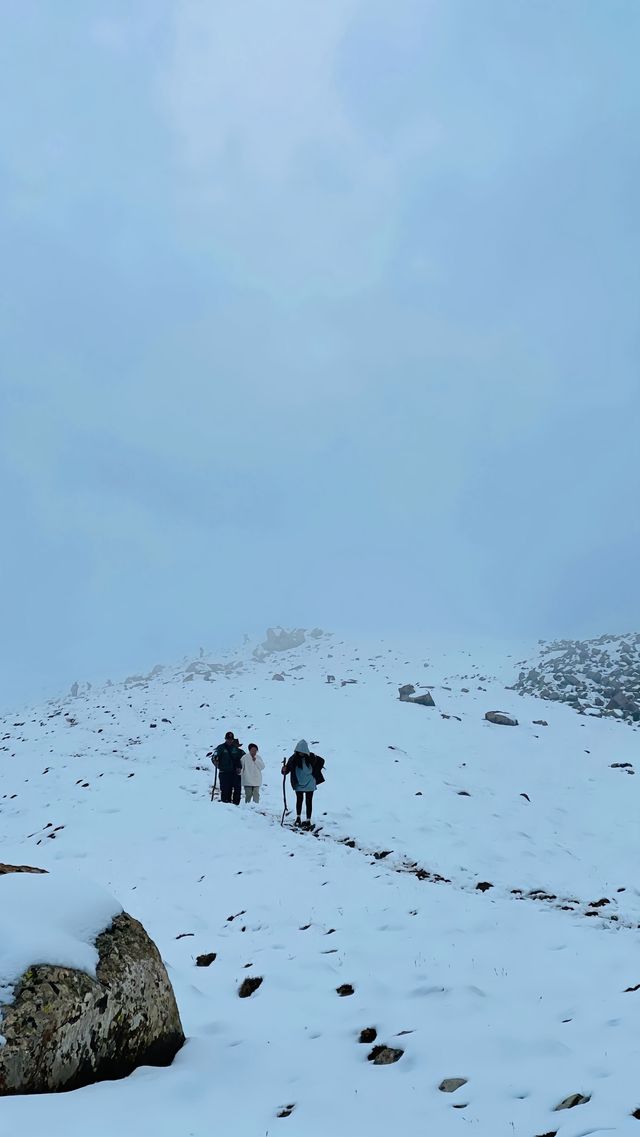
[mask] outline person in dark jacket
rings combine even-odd
[[[218,770],[220,781],[220,799],[224,804],[232,801],[236,805],[240,805],[241,793],[242,760],[245,753],[241,748],[232,731],[228,731],[225,736],[225,741],[216,747],[212,761]]]
[[[303,739],[298,742],[294,754],[282,765],[282,772],[283,776],[290,775],[291,786],[296,795],[296,815],[295,826],[310,829],[311,825],[313,802],[313,795],[318,785],[324,781],[322,770],[324,763],[323,758],[311,752],[306,741]],[[301,820],[303,800],[305,804],[306,819],[304,824]]]

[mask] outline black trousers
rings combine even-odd
[[[306,798],[306,816],[310,821],[312,814],[313,791],[302,792],[296,791],[296,813],[299,818],[302,810],[303,798]]]
[[[241,774],[233,772],[224,772],[220,771],[219,777],[220,783],[220,798],[223,803],[229,803],[233,801],[233,804],[239,805],[241,798]]]

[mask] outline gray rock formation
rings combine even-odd
[[[266,639],[260,646],[261,650],[268,654],[274,652],[290,650],[302,645],[305,641],[305,629],[296,629],[289,631],[282,628],[269,628],[267,631]]]
[[[411,684],[405,684],[399,688],[399,699],[402,701],[408,701],[411,696],[415,694],[415,687]]]
[[[451,1077],[443,1079],[439,1086],[439,1091],[446,1093],[452,1093],[466,1084],[467,1084],[467,1079],[463,1077]]]
[[[417,705],[432,707],[435,707],[435,703],[431,694],[428,692],[422,695],[410,698],[409,701]]]
[[[51,965],[36,965],[24,973],[16,987],[14,1002],[2,1008],[1,1032],[7,1042],[0,1049],[0,1096],[70,1090],[102,1080],[125,1077],[140,1065],[168,1066],[185,1041],[175,997],[160,954],[140,923],[124,912],[95,941],[99,956],[96,979],[77,970]]]
[[[419,705],[431,707],[435,707],[435,703],[432,696],[429,692],[419,696],[414,695],[416,688],[411,684],[405,684],[399,688],[399,697],[400,701],[412,703]]]
[[[556,1106],[554,1111],[560,1111],[574,1108],[579,1105],[586,1104],[590,1101],[590,1095],[584,1095],[580,1093],[575,1093],[570,1095],[562,1101]]]
[[[514,726],[518,726],[519,724],[517,719],[503,712],[497,711],[490,711],[485,714],[485,720],[497,725]]]
[[[532,694],[548,700],[566,702],[580,713],[624,719],[630,722],[640,722],[640,632],[623,635],[605,635],[596,639],[581,641],[562,640],[541,644],[538,657],[532,661],[520,663],[521,671],[513,688],[523,693]]]

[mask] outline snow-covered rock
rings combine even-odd
[[[171,984],[158,951],[140,923],[127,914],[109,894],[97,886],[60,873],[44,874],[21,866],[16,872],[5,871],[0,880],[0,1095],[33,1094],[72,1089],[98,1081],[126,1076],[139,1065],[168,1065],[185,1040]]]
[[[498,711],[489,711],[485,713],[484,719],[495,725],[518,726],[519,724],[517,719],[504,712]]]

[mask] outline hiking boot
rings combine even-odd
[[[295,820],[294,825],[296,827],[300,827],[301,825],[301,819],[298,815]]]
[[[311,829],[312,825],[312,824],[311,820],[307,819],[302,824],[302,828],[306,829],[307,830]]]

